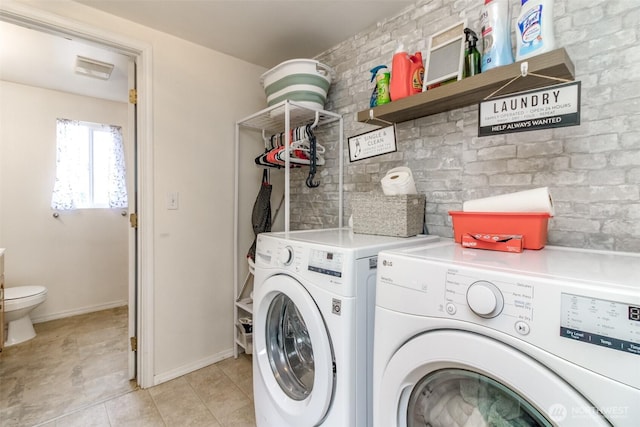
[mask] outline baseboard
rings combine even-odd
[[[190,364],[182,366],[178,368],[158,375],[154,375],[154,386],[192,372],[210,365],[233,356],[233,349],[228,349]]]
[[[36,317],[32,317],[32,323],[40,323],[48,321],[53,320],[69,317],[77,315],[90,313],[109,309],[128,305],[128,302],[125,300],[122,300],[109,303],[96,305],[54,313]]]

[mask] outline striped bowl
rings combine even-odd
[[[263,74],[260,79],[266,93],[268,106],[272,106],[286,99],[290,100],[313,109],[320,110],[324,108],[333,73],[331,68],[315,60],[307,59],[293,59],[281,63]]]

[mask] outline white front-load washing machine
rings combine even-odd
[[[258,235],[255,263],[253,337],[254,343],[253,366],[254,403],[257,427],[366,427],[372,425],[369,418],[372,386],[370,382],[373,354],[372,343],[377,255],[380,250],[422,244],[438,240],[433,235],[402,238],[356,234],[347,228],[263,234]]]
[[[464,248],[450,241],[442,241],[426,247],[380,252],[378,261],[374,353],[374,427],[503,426],[604,426],[637,427],[640,423],[640,254],[549,247],[536,251],[509,253]]]

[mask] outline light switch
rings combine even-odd
[[[177,210],[179,207],[179,197],[178,192],[171,192],[167,193],[166,205],[168,210]]]

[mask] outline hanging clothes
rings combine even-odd
[[[252,244],[246,256],[255,262],[255,253],[257,241],[257,235],[263,232],[267,232],[271,231],[272,220],[271,213],[271,200],[272,186],[269,181],[269,174],[267,168],[263,172],[262,182],[255,202],[253,207],[252,216],[252,225],[255,236]]]

